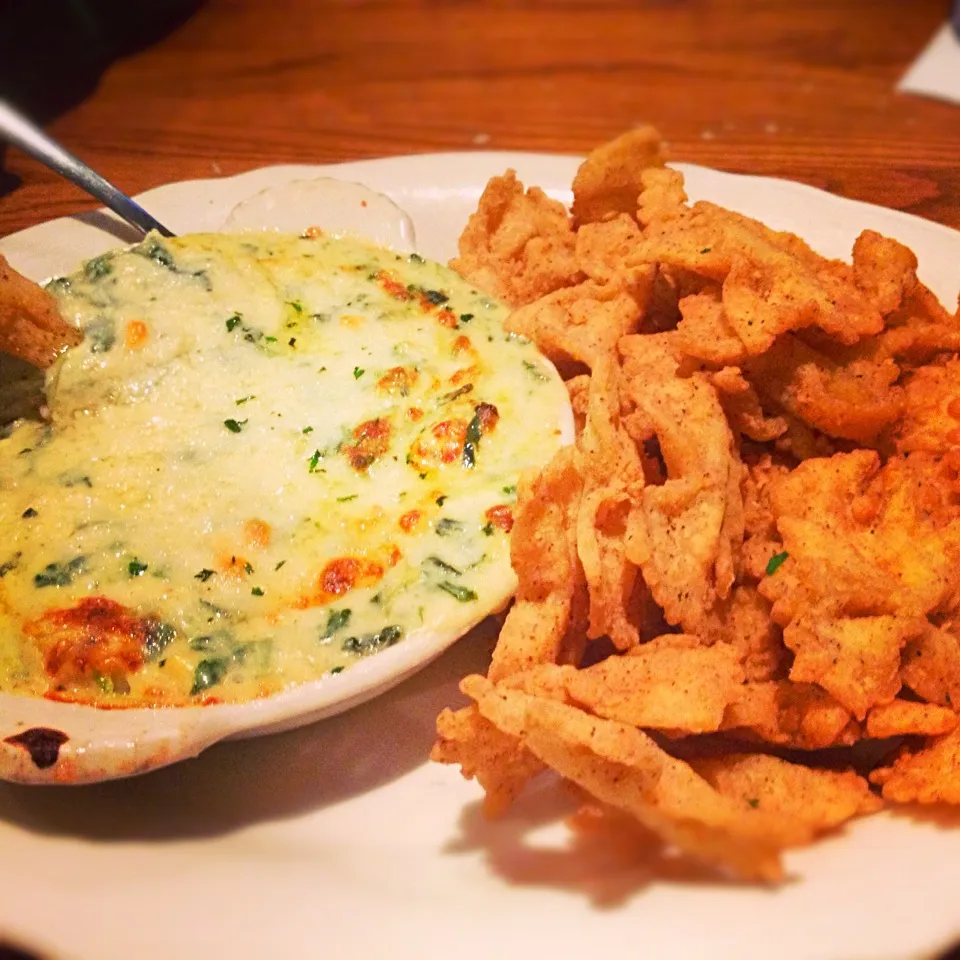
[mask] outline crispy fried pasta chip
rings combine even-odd
[[[503,176],[491,180],[482,195],[478,209],[472,216],[459,242],[460,256],[450,265],[472,283],[513,307],[528,303],[583,278],[577,266],[575,254],[576,238],[567,213],[562,205],[535,187],[525,191],[512,170]]]
[[[82,337],[81,332],[64,321],[59,315],[54,298],[39,286],[21,275],[11,267],[4,257],[0,254],[0,351],[14,355],[37,367],[48,368],[67,347],[78,345]]]
[[[742,504],[740,493],[742,466],[735,451],[734,439],[714,388],[704,374],[682,375],[672,345],[672,334],[628,337],[621,341],[625,396],[633,410],[627,416],[628,430],[642,443],[655,442],[666,469],[662,484],[648,484],[640,493],[627,530],[627,556],[640,567],[648,587],[669,621],[692,634],[700,633],[713,607],[728,595],[734,579],[733,556],[743,537]]]
[[[628,132],[595,150],[580,167],[573,183],[573,198],[572,212],[578,226],[601,221],[614,214],[620,213],[635,214],[644,171],[650,168],[662,167],[664,163],[659,135],[654,128],[646,126]]]
[[[498,641],[489,673],[491,679],[500,679],[541,663],[579,663],[586,641],[584,636],[587,612],[586,586],[576,547],[576,516],[584,482],[576,464],[574,451],[568,448],[558,453],[539,476],[528,478],[520,486],[511,543],[511,561],[520,578],[515,601],[507,616]]]
[[[670,633],[633,648],[627,656],[614,656],[580,670],[570,666],[544,665],[506,679],[503,686],[521,689],[528,693],[560,699],[587,710],[595,715],[635,726],[672,732],[705,733],[720,730],[726,707],[736,700],[743,683],[743,672],[734,648],[723,643],[706,648],[696,638]]]
[[[574,821],[627,836],[631,830],[745,880],[775,882],[782,877],[781,853],[891,803],[960,803],[960,323],[918,278],[915,254],[895,240],[867,230],[855,241],[850,264],[822,257],[799,238],[708,202],[689,204],[681,174],[665,165],[658,135],[643,127],[592,152],[574,178],[571,214],[534,187],[525,191],[512,173],[492,179],[462,237],[456,268],[480,287],[516,307],[507,327],[535,341],[567,380],[578,436],[541,473],[522,482],[511,550],[519,586],[485,677],[471,675],[460,685],[472,704],[440,715],[433,757],[480,781],[490,814],[501,814],[533,778],[551,772],[576,788],[582,806]],[[650,844],[625,843],[640,857]]]

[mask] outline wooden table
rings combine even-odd
[[[894,91],[896,82],[946,16],[947,0],[456,0],[283,0],[208,0],[194,16],[154,46],[112,65],[92,95],[49,127],[65,144],[130,193],[173,180],[235,173],[260,165],[287,162],[323,162],[433,150],[519,149],[581,153],[633,124],[649,121],[661,128],[675,158],[740,172],[776,175],[808,182],[844,195],[899,208],[960,228],[960,108]],[[0,197],[0,235],[94,205],[75,189],[11,150],[5,167],[22,182]]]

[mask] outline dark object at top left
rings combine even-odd
[[[0,3],[0,95],[43,124],[75,105],[92,91],[105,68],[116,58],[150,45],[181,23],[200,6],[201,0],[155,0],[149,3],[131,3],[127,0],[35,0],[29,3]]]

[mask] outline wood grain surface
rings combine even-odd
[[[516,149],[581,153],[633,124],[652,121],[668,139],[672,157],[733,171],[786,177],[960,227],[960,107],[895,92],[895,84],[946,16],[947,0],[382,0],[211,0],[157,44],[112,65],[89,97],[49,126],[53,135],[131,194],[171,180],[231,174],[268,163],[333,161],[437,150]],[[94,205],[80,192],[11,149],[0,191],[0,235]]]

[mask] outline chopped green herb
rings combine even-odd
[[[448,498],[446,495],[441,495],[435,501],[438,506],[442,507],[445,502]]]
[[[284,560],[281,560],[275,565],[274,570],[277,571],[283,567],[286,563],[287,562],[284,558]]]
[[[359,379],[365,372],[365,370],[357,366],[355,366],[353,371],[353,375],[355,379]]]
[[[112,678],[103,674],[98,671],[94,671],[93,673],[95,681],[102,692],[109,695],[115,693],[115,687]]]
[[[235,403],[238,406],[242,405],[255,398],[255,395],[250,395],[243,397],[236,400]]]
[[[399,641],[402,635],[402,627],[395,625],[390,625],[375,633],[367,634],[347,638],[343,643],[342,649],[346,652],[362,655],[366,655],[393,645]]]
[[[215,571],[210,569],[204,568],[198,573],[194,575],[194,578],[202,582],[205,582],[215,575]]]
[[[772,576],[788,558],[789,554],[786,552],[781,552],[771,557],[768,563],[765,571],[767,576]]]
[[[308,462],[309,466],[309,472],[311,473],[315,472],[317,465],[323,456],[320,450],[315,450],[312,456],[310,457]]]
[[[254,568],[250,562],[244,562],[244,571],[249,575],[254,573]]]
[[[301,432],[305,435],[312,433],[314,429],[312,426],[306,426],[308,427],[303,428]]]
[[[432,304],[438,306],[444,304],[449,300],[449,296],[441,291],[435,290],[423,290],[423,295],[426,300]]]
[[[469,602],[477,599],[477,594],[472,590],[461,585],[452,583],[449,580],[438,583],[438,587],[451,595],[460,602]]]
[[[296,343],[296,337],[292,337],[288,340],[288,344],[290,347],[294,347]]]
[[[408,258],[409,262],[422,265],[426,262],[423,257],[416,253],[411,253]]]
[[[269,342],[272,343],[277,341],[277,338],[274,336],[268,336],[264,338],[265,342]]]
[[[228,332],[231,332],[242,323],[242,314],[236,313],[225,321],[225,325]]]
[[[489,522],[482,527],[482,533],[487,536],[493,535],[495,529],[493,524]]]
[[[65,564],[52,563],[47,565],[44,570],[34,576],[34,585],[38,588],[67,586],[72,582],[75,575],[84,571],[86,564],[86,557],[79,556]]]
[[[516,494],[517,490],[516,485],[510,485],[502,487],[502,493],[508,496]]]
[[[344,669],[343,665],[339,665],[332,668],[330,672],[332,674],[337,674],[341,673]]]
[[[751,807],[755,809],[759,807],[760,802],[758,798],[750,798],[747,802]]]
[[[708,246],[701,249],[701,254],[706,254],[712,251],[712,247]]]
[[[324,639],[329,639],[336,633],[347,626],[351,617],[351,608],[343,608],[338,610],[330,610],[328,613],[327,624],[321,636]]]
[[[128,572],[131,577],[140,577],[147,571],[148,565],[137,560],[138,559],[132,559],[128,565]]]
[[[203,659],[194,670],[193,683],[190,693],[191,697],[210,688],[221,682],[229,667],[231,661],[226,658]]]
[[[20,559],[23,553],[19,551],[14,554],[12,558],[0,565],[0,579],[13,570],[17,568]]]
[[[337,502],[343,503],[344,502],[348,502],[354,500],[358,498],[357,494],[350,495],[341,497],[337,497]]]
[[[240,433],[244,426],[249,420],[238,421],[231,418],[223,421],[224,426],[232,433]]]
[[[471,313],[464,313],[459,316],[459,320],[463,323],[467,323],[473,319],[474,315]]]
[[[298,301],[288,301],[287,304],[289,306],[298,314],[302,314],[304,308],[302,304]]]
[[[264,590],[258,586],[251,589],[251,594],[254,596],[260,597],[264,595]]]
[[[35,508],[29,507],[20,516],[25,519],[29,519],[37,516],[38,514]]]

